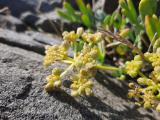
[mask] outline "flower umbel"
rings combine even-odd
[[[102,38],[102,34],[99,32],[94,33],[86,32],[82,28],[78,28],[77,31],[65,32],[63,34],[63,38],[64,40],[61,45],[56,45],[47,47],[46,51],[46,55],[44,59],[44,64],[45,66],[49,66],[56,62],[60,62],[69,64],[68,68],[62,71],[63,70],[56,69],[52,71],[52,74],[47,77],[47,84],[44,89],[48,92],[52,92],[56,89],[60,89],[62,82],[63,77],[70,71],[73,70],[75,75],[71,75],[72,81],[72,83],[70,87],[71,89],[71,95],[74,96],[89,96],[93,94],[93,83],[91,79],[95,76],[98,69],[107,70],[117,71],[119,69],[118,68],[110,66],[106,66],[101,63],[100,62],[98,58],[99,53],[103,53],[105,51],[98,47],[98,44],[103,40]],[[74,53],[74,57],[73,58],[69,56],[68,55],[68,49],[72,49]]]
[[[59,69],[55,69],[51,72],[53,73],[46,78],[46,79],[48,83],[47,84],[45,87],[45,90],[48,92],[52,92],[54,89],[59,88],[60,88],[60,87],[62,83],[60,75],[62,71]]]
[[[155,109],[160,112],[160,55],[157,53],[146,53],[144,54],[146,62],[152,66],[153,67],[153,71],[146,75],[143,75],[143,73],[141,73],[142,68],[142,64],[143,66],[145,62],[137,63],[134,64],[134,67],[132,65],[132,69],[126,69],[131,71],[133,68],[134,72],[127,72],[131,77],[135,77],[139,75],[141,76],[137,79],[137,85],[132,83],[132,85],[130,85],[131,90],[130,90],[128,94],[130,98],[134,98],[136,100],[136,104],[141,105],[146,109],[150,109],[151,108]],[[133,62],[140,62],[141,59],[137,58],[130,62],[130,65]],[[134,68],[135,66],[137,68]],[[133,73],[135,74],[130,74]],[[139,63],[139,67],[138,65]],[[137,70],[134,70],[135,69]]]
[[[131,61],[127,61],[126,64],[125,69],[127,74],[129,75],[133,78],[137,76],[139,72],[142,67],[143,63],[142,60],[137,59],[137,57],[135,57],[135,59]]]
[[[52,46],[47,46],[46,49],[46,53],[45,51],[46,55],[44,58],[44,66],[46,66],[46,67],[51,65],[53,63],[57,61],[64,60],[67,56],[68,53],[67,52],[68,49],[63,45],[57,46],[59,45],[56,45]]]

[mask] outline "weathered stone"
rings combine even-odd
[[[11,11],[12,15],[17,16],[15,17],[19,17],[23,12],[29,11],[35,13],[36,13],[39,6],[42,0],[1,0],[0,2],[0,6],[5,6],[9,7],[9,8]]]
[[[160,115],[155,112],[148,112],[141,109],[137,109],[130,103],[126,99],[127,88],[123,84],[116,80],[107,78],[103,75],[99,75],[94,81],[95,85],[94,91],[96,95],[94,97],[82,98],[78,98],[76,99],[70,96],[70,89],[63,87],[64,91],[55,92],[52,94],[48,94],[44,91],[43,87],[45,83],[45,77],[51,72],[44,69],[42,63],[43,56],[18,48],[0,44],[0,119],[4,120],[5,119],[13,120],[25,119],[29,119],[40,120],[38,119],[50,120],[86,120],[139,120],[143,119],[148,120],[158,120]],[[66,65],[56,64],[51,67],[53,68],[58,67],[65,69]],[[64,80],[68,79],[66,77]]]
[[[0,29],[0,42],[9,44],[11,45],[20,47],[26,49],[34,51],[39,53],[44,54],[44,44],[42,44],[33,40],[33,38],[29,36],[22,33],[17,33],[13,31]]]
[[[97,0],[96,4],[94,4],[93,8],[95,12],[97,9],[101,9],[106,13],[111,14],[118,6],[118,0]]]
[[[52,12],[50,12],[45,14],[41,14],[39,17],[41,18],[37,21],[36,25],[37,27],[38,28],[46,32],[53,33],[55,33],[61,35],[61,31],[68,30],[66,31],[76,30],[78,26],[79,27],[80,25],[79,24],[71,23],[67,22],[63,20],[58,16],[56,11]]]
[[[39,17],[41,18],[37,21],[36,26],[37,28],[41,29],[46,32],[53,33],[57,33],[58,30],[59,32],[61,28],[61,24],[59,16],[58,17],[55,11],[54,12],[50,12],[45,14],[41,14]]]
[[[26,12],[22,14],[20,18],[24,23],[33,28],[36,28],[35,23],[36,25],[36,23],[39,19],[40,18],[36,15],[30,12]]]
[[[44,33],[29,31],[25,32],[34,39],[32,40],[34,40],[43,44],[50,45],[60,44],[62,40],[62,38],[61,38],[56,35],[52,35]]]
[[[58,7],[59,7],[59,4],[62,4],[62,0],[0,0],[0,7],[4,7],[5,6],[9,7],[9,8],[11,11],[12,15],[16,16],[17,17],[18,17],[23,13],[28,11],[34,13],[44,12],[48,12],[53,10]]]
[[[63,1],[64,0],[53,0],[55,1],[51,0],[51,4],[53,8],[58,8],[56,7],[61,8],[62,7]]]
[[[10,15],[0,15],[0,26],[1,28],[5,28],[20,32],[22,32],[26,30],[27,28],[27,27],[22,21],[17,18]]]
[[[53,6],[46,1],[43,1],[40,6],[39,11],[43,12],[43,13],[52,11],[53,10]]]

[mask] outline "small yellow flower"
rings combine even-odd
[[[152,80],[147,78],[142,77],[144,78],[141,77],[137,79],[138,84],[143,85],[149,85],[147,86],[152,85],[154,84]]]
[[[152,104],[148,101],[147,100],[144,104],[144,108],[147,109],[148,109],[152,108]]]
[[[74,96],[81,96],[85,95],[89,96],[93,94],[93,93],[92,89],[93,85],[92,81],[85,79],[77,79],[79,80],[74,80],[72,85],[71,86],[72,92],[71,90],[71,95]]]
[[[133,78],[137,76],[142,67],[143,63],[142,61],[137,61],[133,60],[131,61],[127,61],[126,64],[125,69],[127,74],[129,74],[132,78],[133,76]]]
[[[160,66],[160,54],[158,53],[146,53],[144,54],[146,59],[150,62],[151,62],[153,67]]]
[[[48,92],[52,92],[55,88],[59,88],[62,84],[61,78],[60,75],[62,71],[58,69],[55,69],[51,72],[53,73],[46,78],[46,79],[48,83],[47,84],[45,87],[45,90]]]
[[[154,70],[151,75],[152,79],[156,82],[160,82],[160,66],[158,66],[154,68]]]
[[[88,74],[90,73],[87,74],[87,71],[83,70],[80,70],[80,73],[78,75],[74,76],[72,80],[73,82],[71,86],[71,95],[74,96],[81,96],[85,95],[89,96],[93,94],[92,88],[93,86],[93,82],[90,80],[88,80],[92,77]]]
[[[68,55],[66,48],[62,46],[55,45],[53,46],[49,46],[47,47],[45,52],[46,54],[46,56],[44,58],[44,66],[48,67],[49,66],[56,61],[58,61],[62,60],[67,57],[67,53]]]
[[[156,111],[160,112],[160,103],[159,103],[156,108]]]
[[[84,67],[89,68],[90,66],[90,68],[95,66],[96,64],[95,60],[97,59],[98,49],[97,47],[93,47],[93,48],[87,45],[85,46],[84,46],[82,51],[81,52],[77,57],[75,61],[75,65],[79,68]]]
[[[72,31],[70,32],[65,32],[61,35],[63,35],[63,39],[72,43],[73,42],[74,42],[80,37],[74,32],[76,31]]]
[[[82,35],[82,39],[87,42],[91,43],[95,43],[95,44],[101,41],[102,39],[102,33],[98,32],[94,34],[90,33],[83,33]]]
[[[80,26],[77,30],[76,34],[80,37],[84,32],[84,29],[81,27]]]

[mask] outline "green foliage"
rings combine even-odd
[[[147,15],[145,18],[145,24],[146,32],[151,42],[153,40],[154,36],[157,37],[155,39],[159,38],[160,36],[160,28],[159,30],[160,25],[160,21],[157,17],[156,15],[150,16]],[[156,34],[156,36],[154,35]]]
[[[102,45],[104,45],[103,41],[103,37],[101,33],[98,32],[94,33],[86,32],[82,29],[84,28],[79,28],[78,27],[77,32],[73,31],[69,32],[64,32],[63,35],[64,42],[60,45],[48,46],[46,50],[46,55],[44,59],[44,64],[46,67],[51,65],[55,63],[56,62],[60,62],[69,64],[68,68],[64,70],[59,68],[57,68],[53,70],[51,75],[50,75],[46,78],[47,82],[45,89],[48,92],[52,92],[52,91],[60,89],[62,85],[62,80],[65,75],[70,71],[74,69],[75,74],[71,76],[72,83],[70,87],[71,89],[71,95],[75,97],[78,96],[89,96],[93,94],[93,83],[91,79],[95,76],[96,71],[99,70],[117,71],[120,69],[112,66],[108,66],[104,64],[105,50]],[[71,47],[74,51],[74,59],[69,56],[68,57],[68,52]]]
[[[123,14],[126,16],[127,16],[127,17],[130,21],[130,22],[134,24],[138,24],[137,17],[138,17],[134,6],[132,0],[126,0],[128,1],[122,0],[120,0],[119,3],[122,9]]]
[[[151,108],[155,109],[160,112],[160,57],[160,19],[156,16],[157,8],[157,0],[141,0],[137,9],[135,7],[132,0],[119,0],[119,5],[118,9],[113,12],[113,14],[109,15],[108,14],[104,17],[100,15],[101,20],[96,19],[95,14],[92,10],[90,6],[84,4],[83,0],[76,0],[78,6],[80,11],[75,10],[70,3],[64,2],[64,10],[59,10],[58,13],[61,17],[71,22],[76,23],[83,24],[90,29],[97,27],[97,24],[100,24],[105,30],[113,32],[112,36],[103,34],[99,32],[94,33],[93,30],[89,32],[84,31],[82,28],[78,28],[77,32],[73,31],[69,32],[64,32],[63,35],[64,42],[59,46],[50,46],[46,51],[46,55],[44,65],[48,66],[52,64],[57,61],[63,62],[69,64],[69,66],[66,70],[62,71],[56,74],[54,70],[51,75],[47,78],[49,81],[46,86],[46,91],[52,91],[55,89],[60,88],[62,82],[61,80],[64,75],[74,68],[76,69],[76,75],[73,79],[73,83],[71,86],[71,96],[86,95],[92,95],[93,91],[92,90],[93,84],[90,79],[95,76],[95,71],[100,70],[108,70],[114,72],[111,74],[115,77],[119,77],[120,80],[124,80],[126,76],[124,74],[130,76],[130,79],[137,79],[136,84],[134,83],[129,84],[131,89],[129,92],[129,97],[135,99],[137,104],[142,106],[147,109]],[[111,48],[116,53],[114,56],[118,54],[117,61],[113,64],[117,65],[117,63],[124,64],[124,66],[120,66],[119,68],[113,67],[109,65],[105,65],[106,52],[106,45],[104,40],[111,46],[115,46]],[[74,52],[74,58],[70,58],[68,55],[69,48],[72,48]],[[132,59],[135,54],[133,50],[138,50],[138,55],[135,56],[133,60],[129,61],[126,59]],[[119,33],[118,37],[119,38],[113,36]],[[150,53],[146,52],[147,47]],[[120,37],[121,41],[120,39],[117,45],[117,41]],[[158,91],[159,95],[154,93]],[[119,58],[123,58],[122,62]],[[126,38],[130,41],[125,41]],[[133,49],[132,52],[129,47]],[[147,35],[148,38],[143,36]],[[131,52],[127,54],[129,50]],[[151,68],[148,72],[148,68]],[[140,99],[143,101],[138,101]],[[129,54],[133,53],[133,55]],[[146,47],[145,49],[142,48]],[[144,53],[143,55],[142,50]]]
[[[75,10],[71,5],[70,3],[66,2],[64,2],[64,6],[63,4],[64,10],[58,10],[58,12],[59,16],[69,21],[70,22],[82,24],[89,28],[93,28],[94,26],[95,20],[94,15],[91,8],[89,4],[87,5],[84,4],[83,0],[76,0],[78,6],[80,10],[80,11]]]
[[[151,16],[156,13],[157,7],[157,0],[141,0],[139,4],[139,11],[143,19],[146,17],[144,16],[150,15]]]

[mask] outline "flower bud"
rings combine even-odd
[[[152,106],[150,102],[148,101],[147,100],[144,104],[144,108],[147,109],[153,108],[152,107]]]
[[[45,88],[46,92],[52,92],[54,90],[54,86],[52,82],[49,82],[49,84],[48,82],[46,86],[45,84]]]
[[[84,33],[84,29],[81,27],[80,26],[77,30],[76,34],[79,36],[80,36]]]
[[[90,88],[86,88],[85,90],[85,94],[88,96],[90,96],[94,93],[93,92]]]
[[[133,83],[129,83],[129,88],[134,89],[135,88],[135,84]]]
[[[71,92],[71,96],[75,97],[79,96],[78,91],[76,90],[72,90]]]
[[[60,80],[54,82],[54,87],[58,87],[58,88],[62,85],[62,81]]]
[[[130,29],[128,28],[124,29],[120,32],[120,34],[119,35],[124,38],[128,37],[129,33],[130,33]]]
[[[156,108],[156,111],[160,112],[160,103],[159,103]]]

